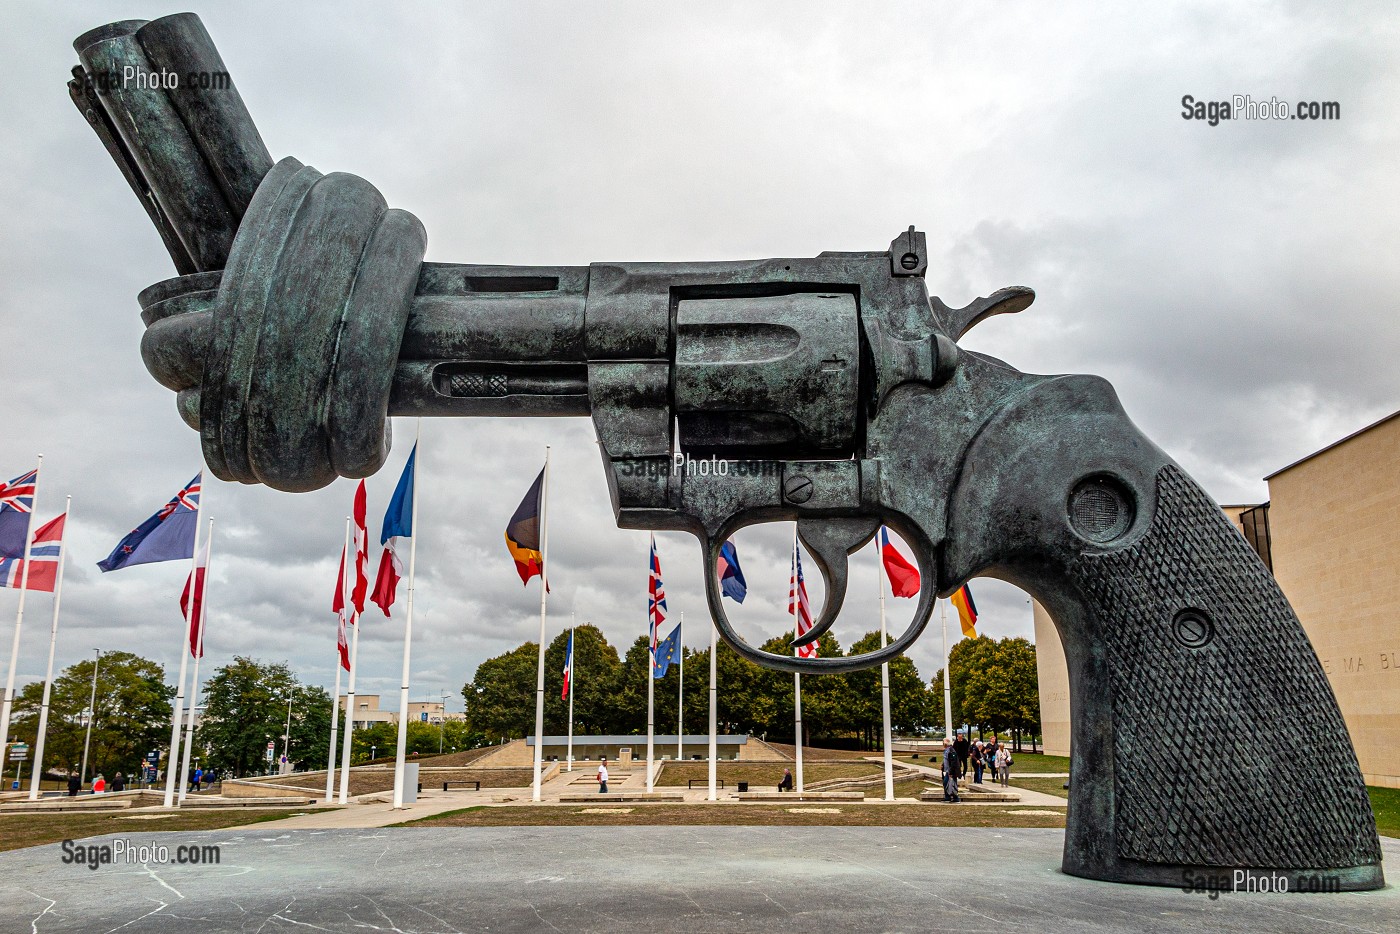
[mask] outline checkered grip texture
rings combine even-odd
[[[1151,529],[1139,542],[1113,555],[1080,555],[1071,570],[1108,647],[1114,710],[1114,786],[1117,851],[1121,858],[1177,865],[1278,868],[1339,868],[1378,863],[1381,854],[1369,801],[1339,709],[1315,652],[1273,577],[1214,502],[1180,469],[1167,465],[1158,474],[1158,499]],[[1201,648],[1187,648],[1173,634],[1173,617],[1187,606],[1205,611],[1214,624],[1214,639]]]

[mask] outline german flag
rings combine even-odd
[[[958,611],[962,632],[966,638],[976,638],[975,625],[978,616],[974,601],[968,586],[964,585],[949,598]]]
[[[531,577],[542,574],[543,559],[540,549],[540,525],[541,503],[544,474],[543,469],[532,485],[510,520],[505,531],[505,539],[523,584],[527,584]]]

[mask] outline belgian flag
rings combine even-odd
[[[540,549],[540,519],[544,471],[543,469],[532,485],[510,520],[505,531],[505,539],[523,583],[527,584],[530,578],[536,575],[542,575],[543,561]]]

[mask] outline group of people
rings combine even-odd
[[[126,779],[122,772],[117,772],[110,784],[100,772],[94,776],[91,785],[91,793],[96,794],[123,792],[126,788]],[[211,769],[207,771],[197,767],[190,777],[190,791],[199,792],[206,785],[212,785],[218,780],[216,771]],[[70,773],[67,782],[67,794],[71,797],[76,796],[82,791],[82,781],[78,774]]]
[[[960,733],[955,741],[945,736],[941,771],[944,789],[943,800],[955,803],[959,802],[958,781],[966,776],[969,766],[973,772],[973,783],[982,784],[984,773],[990,771],[996,781],[1004,787],[1009,786],[1009,770],[1013,762],[1011,750],[1004,742],[999,742],[994,733],[988,741],[981,740],[969,741],[965,735]]]
[[[120,792],[125,790],[126,782],[125,776],[121,772],[117,772],[110,784],[109,789],[107,780],[100,772],[93,778],[91,789],[93,794],[102,794],[108,791]],[[70,773],[67,782],[67,790],[68,796],[73,797],[78,795],[82,787],[82,781],[78,775]]]

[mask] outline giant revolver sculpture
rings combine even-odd
[[[207,465],[220,478],[302,492],[378,470],[389,451],[388,415],[592,416],[619,527],[688,530],[702,541],[710,612],[724,639],[745,658],[780,669],[825,672],[871,666],[907,649],[926,626],[935,598],[975,575],[1000,577],[1028,590],[1049,609],[1059,628],[1070,669],[1074,768],[1063,869],[1090,878],[1177,885],[1238,868],[1287,876],[1295,887],[1363,889],[1382,885],[1378,838],[1355,756],[1327,679],[1297,619],[1270,574],[1209,497],[1127,419],[1109,383],[1093,376],[1033,376],[956,344],[983,317],[1026,308],[1034,293],[1011,287],[957,309],[927,295],[925,237],[911,228],[882,251],[723,263],[598,263],[585,267],[510,267],[424,263],[424,228],[355,175],[323,174],[290,158],[273,163],[197,16],[106,25],[79,38],[71,94],[148,210],[181,275],[144,290],[142,356],[155,379],[176,392],[181,417],[200,432]],[[719,546],[743,525],[793,519],[825,578],[827,599],[808,642],[832,626],[846,591],[847,557],[887,523],[912,545],[925,583],[910,628],[885,649],[856,658],[795,659],[750,647],[728,623],[715,574]],[[191,76],[156,90],[141,74]],[[678,453],[716,469],[674,469]]]

